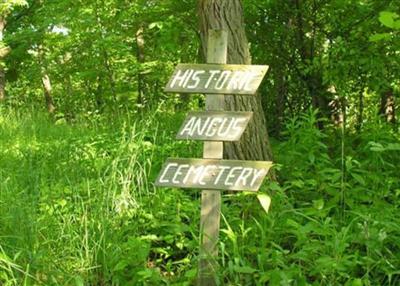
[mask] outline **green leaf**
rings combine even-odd
[[[394,28],[394,20],[399,17],[398,16],[396,13],[385,11],[384,11],[380,13],[379,17],[379,21],[385,26],[390,28]]]
[[[257,271],[257,270],[251,267],[247,266],[242,266],[244,267],[238,266],[235,265],[233,268],[235,272],[239,273],[250,274],[251,274]]]
[[[396,151],[400,151],[400,143],[389,143],[386,148],[387,150]]]
[[[318,199],[320,200],[313,200],[313,207],[318,210],[322,210],[324,206],[324,200],[322,199]]]
[[[270,182],[268,186],[268,189],[275,192],[282,191],[282,187],[276,182]]]
[[[187,278],[192,279],[196,277],[197,273],[197,269],[195,268],[193,269],[192,269],[186,272],[184,276]]]
[[[162,28],[162,23],[160,22],[152,22],[154,23],[150,23],[148,27],[150,29],[158,28]]]
[[[121,260],[114,266],[113,271],[120,271],[125,269],[128,265],[127,261],[123,260]]]
[[[369,37],[369,41],[374,42],[376,42],[382,40],[387,40],[391,38],[391,34],[389,33],[377,33],[379,34],[375,34]]]
[[[377,152],[381,152],[385,151],[385,149],[382,144],[374,142],[370,142],[369,144],[371,147],[370,146],[370,151]]]
[[[364,179],[361,175],[355,173],[351,173],[351,176],[361,185],[365,186],[366,184],[365,180]]]
[[[82,277],[78,276],[77,276],[74,278],[75,282],[75,286],[84,286],[85,283]]]
[[[353,280],[352,280],[346,283],[345,286],[362,286],[363,284],[362,280],[358,278]]]
[[[68,202],[64,199],[62,199],[58,201],[58,203],[61,207],[62,209],[67,203]]]
[[[267,214],[269,211],[270,206],[271,202],[271,198],[266,194],[258,194],[257,197],[261,205]]]

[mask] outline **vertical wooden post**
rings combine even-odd
[[[199,274],[199,286],[210,286],[218,284],[216,273],[217,264],[216,261],[218,254],[218,240],[220,224],[221,195],[220,191],[203,190],[201,198],[201,211],[200,234],[200,251]],[[226,64],[227,56],[227,51],[228,35],[226,31],[220,30],[209,30],[208,36],[207,53],[207,63],[222,64]],[[203,158],[208,159],[223,159],[223,142],[204,142]],[[217,95],[206,95],[206,110],[211,111],[217,111],[224,110],[224,94]]]

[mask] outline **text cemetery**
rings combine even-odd
[[[200,188],[232,190],[241,190],[256,191],[259,187],[272,164],[271,162],[249,161],[220,160],[198,159],[168,159],[158,177],[157,182],[158,186],[180,187],[189,188]]]

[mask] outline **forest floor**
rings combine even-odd
[[[141,120],[106,118],[68,123],[60,120],[55,123],[45,115],[33,112],[18,113],[1,109],[0,125],[0,285],[192,285],[196,277],[197,265],[199,213],[199,191],[178,189],[155,189],[153,182],[166,157],[201,158],[201,143],[174,140],[182,115],[154,114]],[[219,274],[223,285],[297,285],[400,285],[400,279],[400,146],[399,135],[378,122],[365,126],[360,135],[333,129],[322,132],[315,128],[315,116],[308,114],[287,124],[283,139],[272,141],[279,182],[266,181],[259,193],[271,195],[272,203],[268,213],[261,205],[254,193],[224,193],[219,250]]]

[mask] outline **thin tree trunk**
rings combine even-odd
[[[144,35],[143,37],[144,29],[142,24],[137,31],[135,37],[136,35],[136,42],[137,50],[136,54],[138,63],[139,63],[140,67],[138,70],[137,77],[137,88],[138,92],[137,103],[140,104],[144,104],[144,79],[142,73],[142,65],[145,61],[145,44]]]
[[[47,109],[47,110],[50,114],[54,114],[55,108],[54,101],[52,95],[52,88],[50,79],[47,73],[43,73],[42,77],[42,81],[44,92],[45,101]]]
[[[104,45],[100,45],[100,50],[102,57],[103,63],[109,82],[113,101],[115,102],[117,101],[116,86],[114,75],[111,64],[109,55],[107,49]],[[99,30],[99,35],[102,40],[105,40],[105,33],[106,27],[104,26],[99,13],[100,6],[99,6],[97,1],[95,1],[95,12],[98,30]],[[104,7],[104,1],[101,1],[101,7]]]
[[[115,102],[117,101],[116,88],[116,84],[114,78],[114,73],[111,66],[109,57],[108,53],[104,47],[103,49],[103,60],[104,66],[107,72],[107,76],[110,84],[110,88],[113,100]]]
[[[179,94],[180,101],[174,106],[176,111],[178,111],[187,110],[191,97],[191,95],[187,93],[183,93]],[[183,64],[184,63],[188,62],[187,57],[187,53],[186,52],[182,52],[181,55],[180,60]],[[188,41],[187,40],[184,34],[182,32],[179,37],[179,41],[180,43],[184,43]],[[198,56],[201,53],[199,48],[197,52]],[[201,55],[199,58],[201,59]]]
[[[46,107],[49,114],[54,114],[55,108],[54,102],[52,94],[52,87],[50,78],[46,70],[46,65],[44,60],[45,56],[45,50],[42,46],[38,46],[38,64],[41,68],[41,80],[43,88],[43,91]]]
[[[329,104],[331,100],[325,90],[326,88],[323,83],[322,71],[317,69],[310,64],[314,62],[316,52],[316,48],[317,14],[317,6],[315,1],[313,1],[312,10],[311,31],[306,30],[303,14],[303,5],[305,1],[299,0],[295,0],[294,4],[296,11],[296,19],[297,29],[296,33],[297,41],[297,45],[299,48],[299,53],[303,64],[311,69],[302,78],[309,93],[311,101],[312,107],[319,110],[317,117],[319,119],[328,118],[329,114]],[[320,130],[324,129],[323,121],[318,120],[317,125]],[[310,99],[306,98],[306,103]],[[312,35],[306,37],[306,34]]]
[[[101,75],[97,77],[97,86],[95,92],[94,90],[96,106],[99,111],[102,112],[104,108],[103,85],[103,80],[102,75]]]
[[[386,122],[394,124],[396,123],[395,110],[395,98],[393,93],[393,89],[390,88],[381,94],[381,98],[380,115],[384,117],[386,121]]]
[[[344,98],[339,96],[336,91],[336,87],[332,85],[328,88],[327,93],[330,94],[329,98],[332,98],[328,104],[331,122],[336,128],[342,127],[344,123],[345,112],[345,102]]]
[[[358,112],[357,117],[357,121],[356,128],[357,132],[360,132],[362,128],[363,122],[364,104],[364,88],[361,88],[359,92]]]
[[[3,67],[1,65],[0,68],[0,102],[5,100],[6,96],[5,91],[5,83],[6,85],[5,76],[5,71]]]
[[[274,130],[274,135],[275,133],[278,137],[279,136],[282,128],[284,118],[285,106],[286,99],[288,96],[288,88],[284,70],[278,67],[276,69],[276,96],[275,103],[276,109],[275,118],[276,122]]]
[[[4,60],[10,49],[4,48],[5,49],[8,51],[4,53],[1,53],[0,58],[0,102],[5,100],[6,96],[5,89],[6,84],[5,73],[4,64]],[[4,17],[0,17],[0,41],[3,41],[5,25],[6,25],[6,19],[5,21]]]
[[[251,60],[248,41],[245,33],[242,4],[240,0],[199,0],[199,6],[200,28],[203,55],[206,55],[208,33],[209,29],[222,29],[228,31],[228,64],[251,64]],[[226,109],[238,111],[253,111],[253,117],[239,143],[224,143],[224,157],[231,159],[248,160],[272,160],[272,154],[267,129],[266,119],[262,108],[260,95],[250,96],[228,95],[225,100]]]

